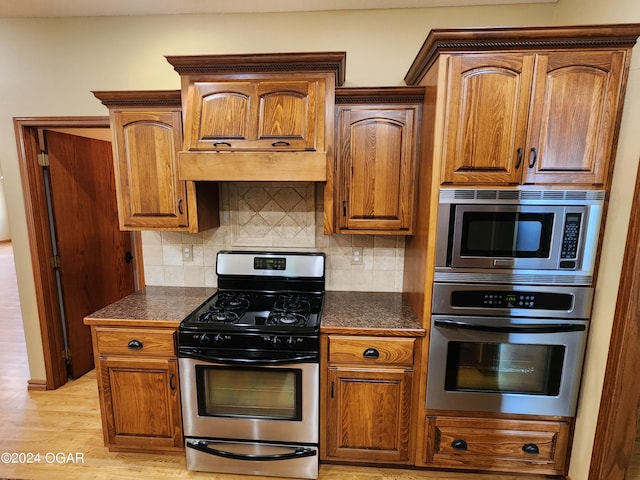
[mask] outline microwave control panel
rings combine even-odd
[[[561,261],[560,266],[562,268],[575,268],[580,236],[580,229],[582,217],[582,213],[567,213],[565,217],[564,229],[562,241],[562,246],[560,254]]]
[[[461,290],[459,291],[453,291],[451,295],[451,306],[455,307],[470,308],[493,308],[498,309],[519,308],[553,310],[560,310],[565,311],[570,310],[573,304],[574,297],[570,294],[527,291],[502,291],[480,290]]]

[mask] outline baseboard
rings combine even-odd
[[[34,380],[30,379],[27,383],[28,383],[28,388],[27,386],[28,391],[46,391],[47,389],[47,385],[46,381],[42,380]]]

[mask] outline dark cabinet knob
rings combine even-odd
[[[451,443],[451,447],[454,449],[459,450],[466,450],[468,449],[468,445],[466,441],[461,439],[456,439]]]
[[[374,348],[367,348],[363,353],[363,357],[366,358],[371,359],[375,359],[379,358],[380,355],[378,350]]]
[[[130,341],[129,340],[128,347],[129,349],[136,350],[140,350],[143,348],[143,344],[141,341],[134,339]]]
[[[528,454],[536,455],[540,453],[539,448],[536,444],[532,443],[527,443],[529,444],[525,444],[522,448],[522,451]]]

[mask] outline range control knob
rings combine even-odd
[[[207,333],[203,333],[197,336],[198,341],[202,344],[207,344],[209,341],[209,336]]]
[[[217,345],[221,345],[224,341],[224,337],[219,333],[215,335],[213,339],[213,343]]]
[[[293,337],[288,337],[285,343],[286,343],[286,346],[290,348],[295,346],[296,342],[296,339]]]
[[[274,346],[278,346],[280,345],[282,341],[281,338],[275,335],[269,338],[269,342]]]

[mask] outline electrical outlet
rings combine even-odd
[[[361,265],[363,262],[363,248],[361,247],[353,247],[352,249],[351,264],[354,265]]]
[[[193,246],[191,245],[182,245],[182,258],[184,262],[188,262],[193,261]]]

